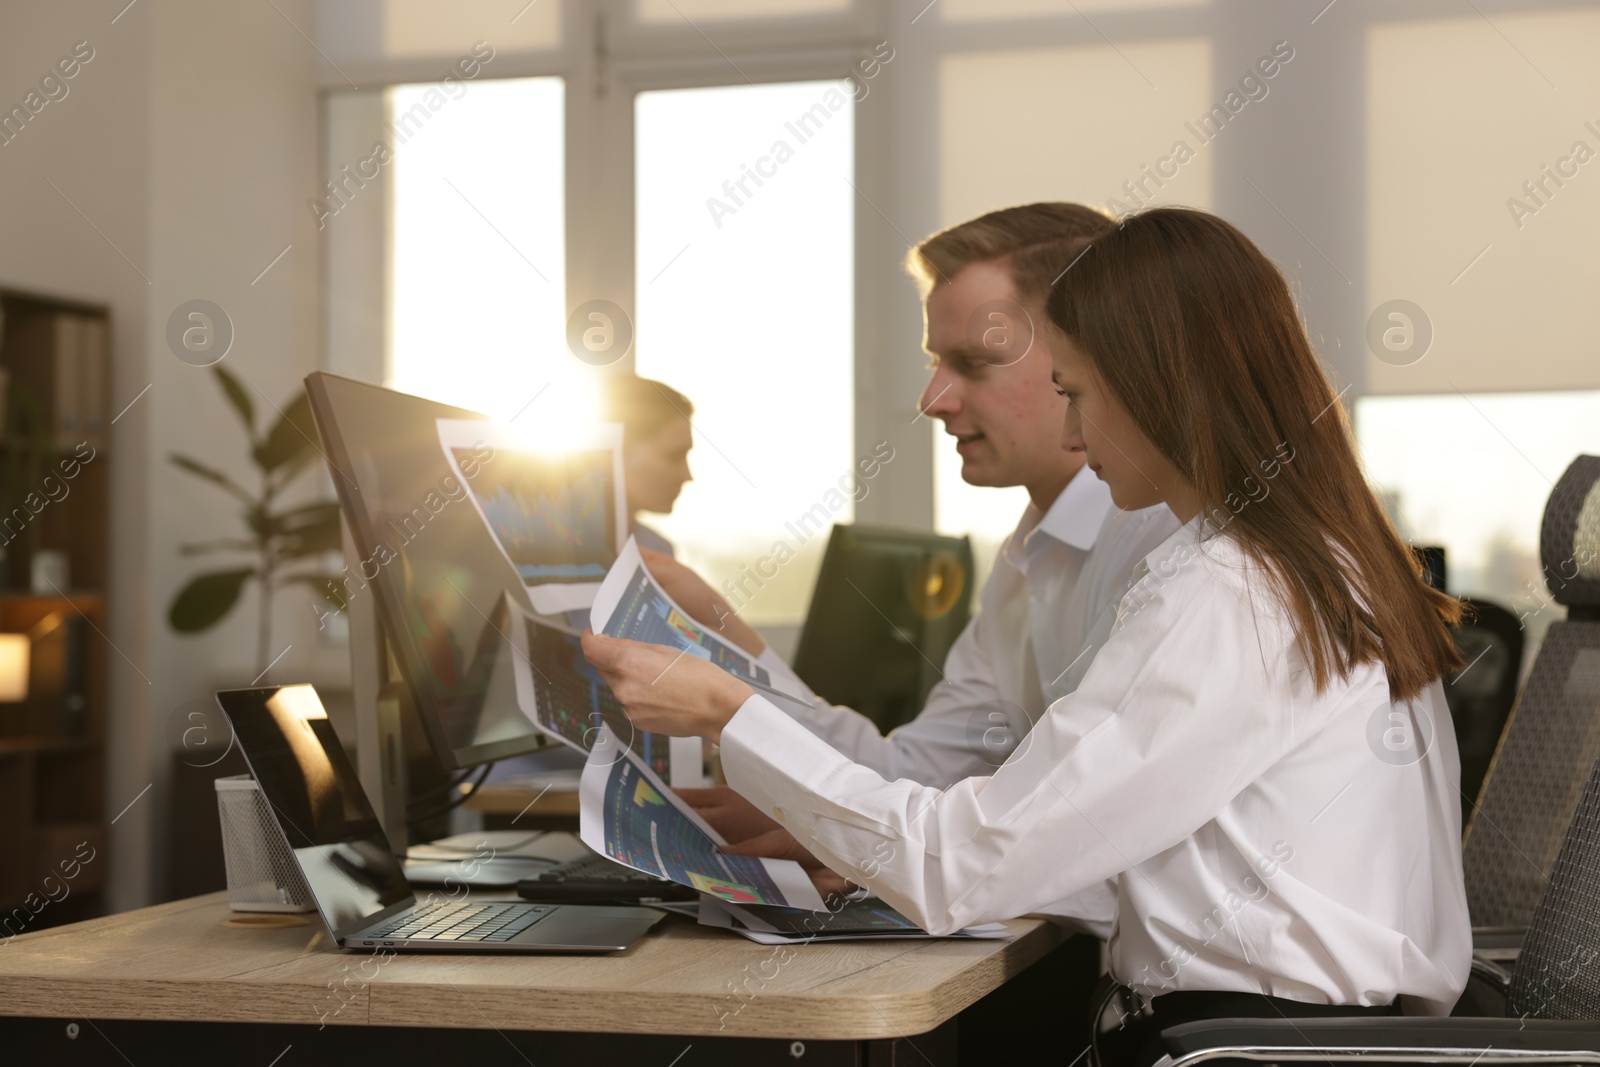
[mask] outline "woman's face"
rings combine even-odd
[[[1050,342],[1053,360],[1053,381],[1058,392],[1068,397],[1061,444],[1067,451],[1084,453],[1088,467],[1108,486],[1114,503],[1122,510],[1136,510],[1165,502],[1179,519],[1186,522],[1199,510],[1192,489],[1140,429],[1122,403],[1107,388],[1091,361],[1074,342],[1057,331],[1051,331]]]
[[[629,513],[642,511],[663,514],[670,513],[684,484],[693,479],[687,456],[693,446],[691,425],[687,419],[675,418],[655,433],[630,442],[624,447],[624,463]]]

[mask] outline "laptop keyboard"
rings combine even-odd
[[[653,876],[615,862],[602,855],[594,854],[557,864],[540,872],[536,880],[543,882],[588,881],[613,881],[617,882],[660,881]]]
[[[498,943],[508,941],[546,916],[553,909],[515,902],[461,903],[441,905],[403,914],[389,923],[362,934],[363,940],[379,939]]]

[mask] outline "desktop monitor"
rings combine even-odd
[[[486,444],[505,432],[480,414],[318,371],[305,380],[317,427],[353,544],[341,579],[351,608],[373,608],[435,756],[446,771],[527,753],[548,742],[518,706],[513,604],[526,597],[527,571],[538,552],[491,532],[505,517],[496,505],[534,493],[536,511],[568,500],[555,488],[543,495],[527,488],[528,471],[514,466],[522,457]],[[581,457],[562,462],[573,472],[572,484],[592,487],[601,503],[596,558],[545,570],[585,581],[604,574],[615,554],[610,503],[619,489],[609,463],[591,463]],[[473,433],[473,423],[482,423],[482,436]]]
[[[834,525],[792,665],[798,675],[822,698],[857,709],[886,731],[914,718],[934,684],[942,677],[944,657],[969,620],[974,557],[969,539],[856,525]]]

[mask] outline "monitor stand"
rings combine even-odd
[[[403,858],[409,845],[407,820],[408,778],[407,754],[402,727],[402,702],[407,695],[403,684],[391,675],[388,644],[376,612],[376,591],[371,585],[357,591],[347,602],[353,697],[356,725],[358,775],[396,855]],[[341,519],[342,539],[347,569],[359,572],[360,560],[347,522]]]

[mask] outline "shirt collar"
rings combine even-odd
[[[1092,549],[1113,505],[1109,489],[1085,464],[1068,483],[1038,522],[1036,528],[1054,539],[1084,551]]]
[[[1129,584],[1130,588],[1151,571],[1163,565],[1165,561],[1182,547],[1196,545],[1216,534],[1206,525],[1203,515],[1198,515],[1187,523],[1181,525],[1167,538],[1136,563]]]

